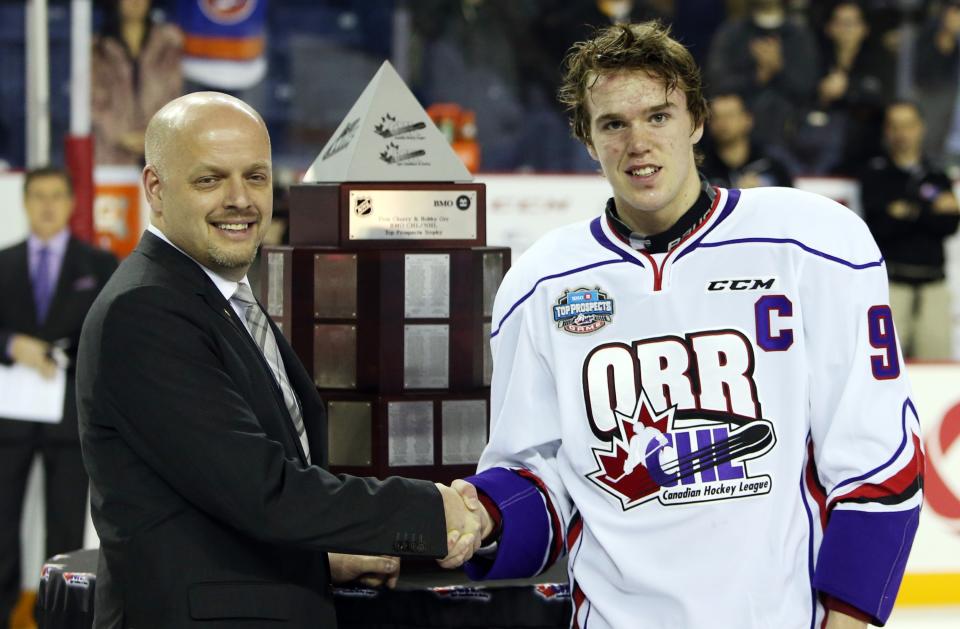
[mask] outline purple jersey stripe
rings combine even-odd
[[[805,491],[803,475],[801,473],[800,486],[800,493],[802,502],[807,515],[808,529],[808,573],[810,585],[811,597],[811,605],[812,609],[811,614],[810,629],[814,629],[815,625],[817,610],[817,602],[816,591],[813,584],[814,580],[814,525],[812,513],[807,500],[807,492]]]
[[[516,302],[511,307],[498,323],[497,328],[491,333],[490,338],[496,337],[505,322],[518,307],[530,297],[541,283],[548,280],[578,273],[587,270],[611,264],[617,264],[625,262],[625,260],[606,260],[573,269],[552,275],[546,276],[537,280],[533,287]]]
[[[623,250],[611,241],[603,231],[601,222],[603,217],[598,217],[590,222],[590,230],[592,235],[599,244],[622,258],[624,262],[635,264],[641,267],[645,267],[640,260]]]
[[[904,511],[882,512],[867,512],[836,509],[832,511],[820,550],[814,581],[815,588],[863,611],[872,617],[874,624],[884,625],[890,615],[904,572],[909,552],[918,524],[920,508]]]
[[[478,474],[464,479],[488,495],[502,512],[502,531],[493,563],[469,561],[464,566],[467,575],[473,580],[529,577],[539,573],[550,545],[552,529],[542,493],[533,484],[510,470],[502,468],[491,468]]]
[[[699,243],[698,246],[708,248],[739,244],[750,243],[789,244],[794,245],[807,252],[830,261],[835,262],[856,270],[862,270],[870,268],[883,266],[884,258],[882,257],[876,261],[858,264],[843,259],[818,250],[808,246],[796,240],[787,238],[743,238],[709,243]]]
[[[727,190],[728,196],[727,200],[720,214],[711,226],[688,247],[675,258],[674,263],[701,245],[703,239],[707,236],[732,213],[740,198],[740,190],[734,189]]]
[[[840,487],[869,478],[877,473],[890,466],[896,461],[908,443],[908,436],[906,426],[908,408],[919,423],[917,412],[909,397],[904,402],[902,409],[902,422],[901,426],[902,432],[902,439],[898,448],[888,461],[877,467],[859,476],[842,481],[836,484],[831,494],[835,492]]]

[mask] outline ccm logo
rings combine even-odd
[[[742,279],[714,280],[709,282],[707,286],[707,291],[711,292],[724,291],[734,291],[757,290],[765,289],[768,290],[773,288],[777,278],[770,278],[768,279]]]

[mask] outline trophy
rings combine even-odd
[[[384,63],[305,175],[290,191],[290,246],[264,247],[262,298],[268,311],[308,367],[328,410],[329,451],[331,471],[383,477],[396,474],[446,482],[472,473],[487,439],[491,364],[489,345],[493,299],[510,262],[510,249],[485,246],[485,186],[476,182],[390,64]]]

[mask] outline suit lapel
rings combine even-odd
[[[145,232],[136,250],[182,277],[188,288],[201,297],[216,317],[226,319],[235,330],[233,330],[257,357],[264,376],[271,384],[275,402],[283,416],[283,424],[302,461],[306,464],[306,457],[292,420],[286,408],[281,391],[260,349],[223,295],[198,264],[172,246],[149,232]],[[283,357],[282,343],[278,340]],[[298,395],[302,394],[294,388]]]

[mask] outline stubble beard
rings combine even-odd
[[[261,243],[257,242],[249,252],[241,251],[232,252],[223,249],[215,245],[210,245],[208,249],[209,258],[218,266],[225,269],[235,269],[249,267],[255,259]]]

